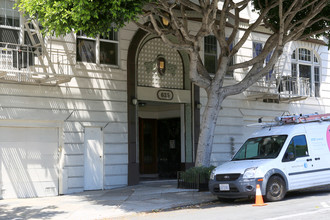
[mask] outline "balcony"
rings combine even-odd
[[[289,102],[303,100],[310,96],[310,82],[309,78],[285,76],[277,76],[274,74],[275,76],[270,78],[264,77],[249,88],[246,92],[247,97],[252,100],[259,100],[267,102],[272,102],[276,103],[285,102]]]
[[[0,43],[0,82],[9,82],[27,84],[52,85],[60,85],[58,84],[69,82],[73,75],[68,55],[63,52],[57,50],[47,51],[40,46],[38,47],[34,47],[26,45],[21,45],[5,43]]]
[[[282,76],[279,84],[278,89],[279,94],[282,101],[294,101],[303,100],[310,96],[310,79],[308,78],[301,77],[297,78],[297,77]]]

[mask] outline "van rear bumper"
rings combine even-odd
[[[262,182],[258,181],[259,177],[258,179],[244,179],[240,178],[234,181],[222,181],[210,180],[209,183],[209,189],[212,194],[220,198],[243,198],[254,197],[256,193],[256,186],[258,183],[262,189]],[[229,190],[220,190],[220,184],[229,184]]]

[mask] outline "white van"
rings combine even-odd
[[[217,167],[213,170],[210,177],[209,186],[211,193],[215,195],[221,200],[233,200],[237,198],[254,197],[256,192],[256,185],[259,184],[261,189],[262,194],[267,201],[277,201],[283,199],[287,191],[323,185],[330,184],[330,114],[313,114],[309,115],[291,116],[276,117],[276,123],[267,124],[260,130],[254,133],[242,146],[234,156],[232,160]]]

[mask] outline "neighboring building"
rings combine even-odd
[[[193,166],[199,129],[200,117],[206,102],[206,93],[195,86],[189,81],[188,70],[189,59],[186,53],[168,48],[158,37],[150,35],[129,24],[118,32],[111,31],[107,36],[99,36],[95,39],[86,38],[83,33],[69,35],[62,37],[50,37],[43,39],[38,32],[38,25],[26,22],[17,11],[12,9],[13,0],[0,0],[0,198],[52,196],[60,194],[68,194],[88,190],[109,189],[138,183],[141,178],[176,178],[176,172]],[[323,41],[312,41],[293,42],[285,46],[285,51],[279,63],[269,75],[242,94],[226,98],[217,123],[211,160],[214,166],[229,160],[237,148],[254,129],[245,125],[255,123],[261,116],[265,122],[286,112],[297,113],[330,112],[330,84],[329,50]],[[267,37],[267,30],[260,27],[259,33],[253,33],[233,62],[251,58],[259,53]],[[211,35],[204,40],[204,58],[210,73],[216,66],[215,60],[220,50]],[[228,73],[226,83],[230,84],[240,80],[247,70]]]

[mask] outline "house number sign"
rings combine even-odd
[[[169,90],[160,90],[157,92],[157,96],[159,100],[172,100],[173,98],[173,92]]]

